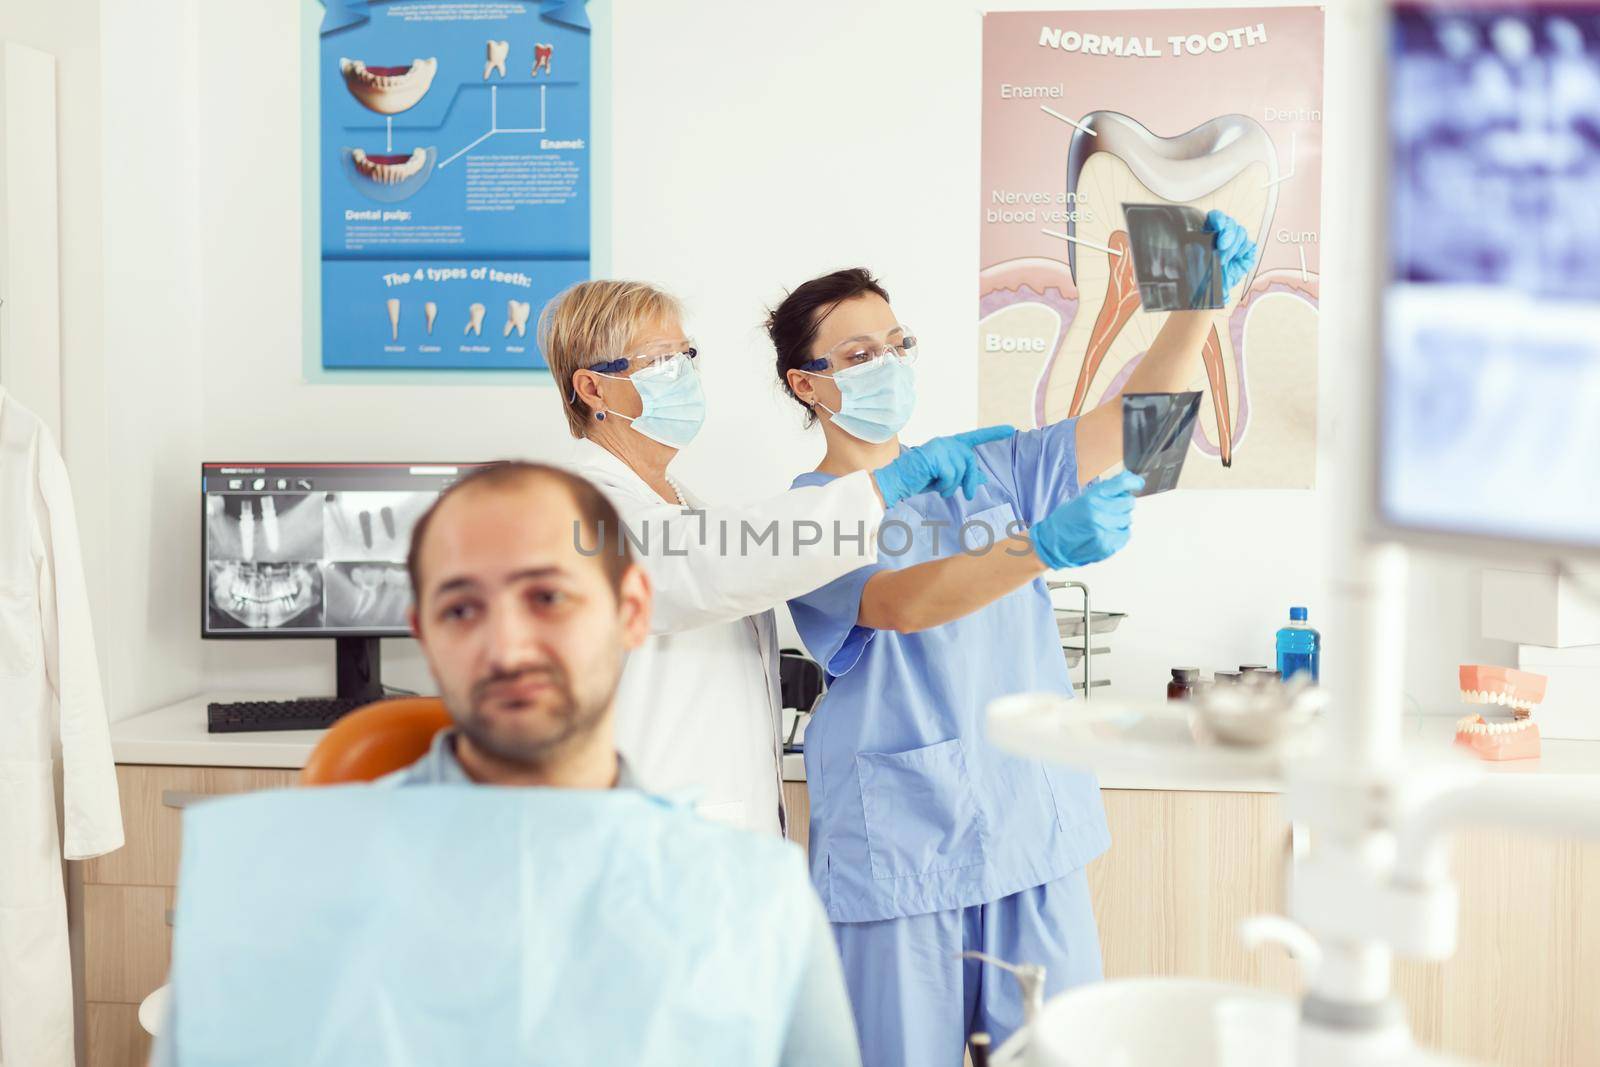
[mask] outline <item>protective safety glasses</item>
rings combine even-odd
[[[620,375],[661,368],[671,377],[680,372],[680,368],[687,368],[698,355],[698,350],[690,344],[677,342],[651,346],[639,353],[589,365],[587,369],[603,374]],[[687,358],[683,361],[675,360],[680,355]]]
[[[907,364],[913,364],[917,358],[917,340],[910,330],[902,324],[879,332],[850,338],[834,346],[824,355],[801,366],[800,371],[815,373],[837,373],[868,364],[885,357],[895,358]]]
[[[698,349],[682,342],[669,342],[649,347],[637,354],[591,364],[584,368],[605,376],[628,376],[647,371],[657,372],[664,380],[672,380],[698,365],[694,362],[698,356]],[[573,389],[571,402],[576,402],[576,388]]]

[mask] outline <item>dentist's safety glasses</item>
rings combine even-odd
[[[1144,478],[1146,486],[1135,495],[1146,496],[1176,488],[1193,438],[1202,394],[1193,392],[1125,394],[1123,398],[1123,462],[1127,470]]]
[[[652,345],[639,353],[589,365],[587,369],[603,374],[619,375],[660,368],[664,376],[671,378],[687,370],[698,355],[698,350],[688,341],[678,341]],[[684,360],[678,360],[677,356],[684,356]]]
[[[853,337],[839,343],[822,356],[798,368],[802,371],[813,373],[835,373],[871,363],[886,356],[892,356],[909,365],[915,362],[918,354],[917,340],[907,326],[898,325],[876,333]]]
[[[602,375],[614,377],[629,375],[643,371],[656,371],[661,380],[669,381],[697,367],[698,350],[688,340],[665,342],[649,346],[639,353],[590,364],[583,368]],[[577,395],[574,387],[569,402],[576,403]]]

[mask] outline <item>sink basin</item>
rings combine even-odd
[[[998,1063],[1058,1067],[1252,1067],[1293,1064],[1298,1003],[1284,995],[1224,983],[1185,979],[1148,978],[1111,981],[1080,987],[1047,1002],[1035,1026],[1033,1058],[1023,1052],[1022,1034],[1002,1048]]]
[[[1018,1033],[990,1061],[998,1067],[1295,1067],[1299,1002],[1291,997],[1245,986],[1185,978],[1138,978],[1083,985],[1046,1003],[1031,1035]],[[1472,1067],[1464,1062],[1414,1050],[1396,1060],[1384,1059],[1384,1067]]]

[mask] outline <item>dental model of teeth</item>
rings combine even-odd
[[[508,300],[507,317],[504,328],[503,336],[509,336],[514,328],[519,337],[525,336],[527,322],[531,308],[531,303]]]
[[[409,66],[370,66],[359,60],[341,58],[339,62],[341,73],[350,94],[366,108],[380,114],[391,115],[401,113],[416,105],[430,88],[438,66],[436,58],[414,59]]]
[[[469,306],[469,320],[464,330],[464,334],[472,334],[476,336],[481,336],[482,322],[487,308],[481,303],[474,303]]]
[[[1545,697],[1548,681],[1545,676],[1507,668],[1481,665],[1461,665],[1459,672],[1460,693],[1463,701],[1471,704],[1492,705],[1512,709],[1512,720],[1489,721],[1480,714],[1469,715],[1459,720],[1456,727],[1455,743],[1483,759],[1497,761],[1540,757],[1540,733],[1532,718],[1532,711]]]
[[[486,47],[487,56],[484,68],[483,79],[488,80],[492,72],[497,72],[501,78],[506,77],[506,63],[509,53],[509,41],[488,40]]]

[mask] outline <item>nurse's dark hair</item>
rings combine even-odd
[[[618,594],[624,576],[634,561],[618,512],[609,499],[590,482],[566,470],[545,464],[522,461],[504,461],[477,470],[447,488],[419,519],[413,529],[406,562],[415,604],[420,604],[422,589],[421,552],[434,517],[446,502],[462,494],[510,492],[538,480],[553,480],[565,488],[573,500],[577,514],[573,535],[580,552],[595,561],[605,572],[613,592]]]
[[[796,396],[788,380],[788,371],[802,369],[818,355],[812,351],[822,321],[842,302],[873,293],[888,302],[890,296],[876,278],[865,268],[856,267],[836,271],[807,281],[790,292],[770,313],[764,326],[775,349],[777,375],[784,390],[808,411],[807,426],[816,420],[814,411]]]

